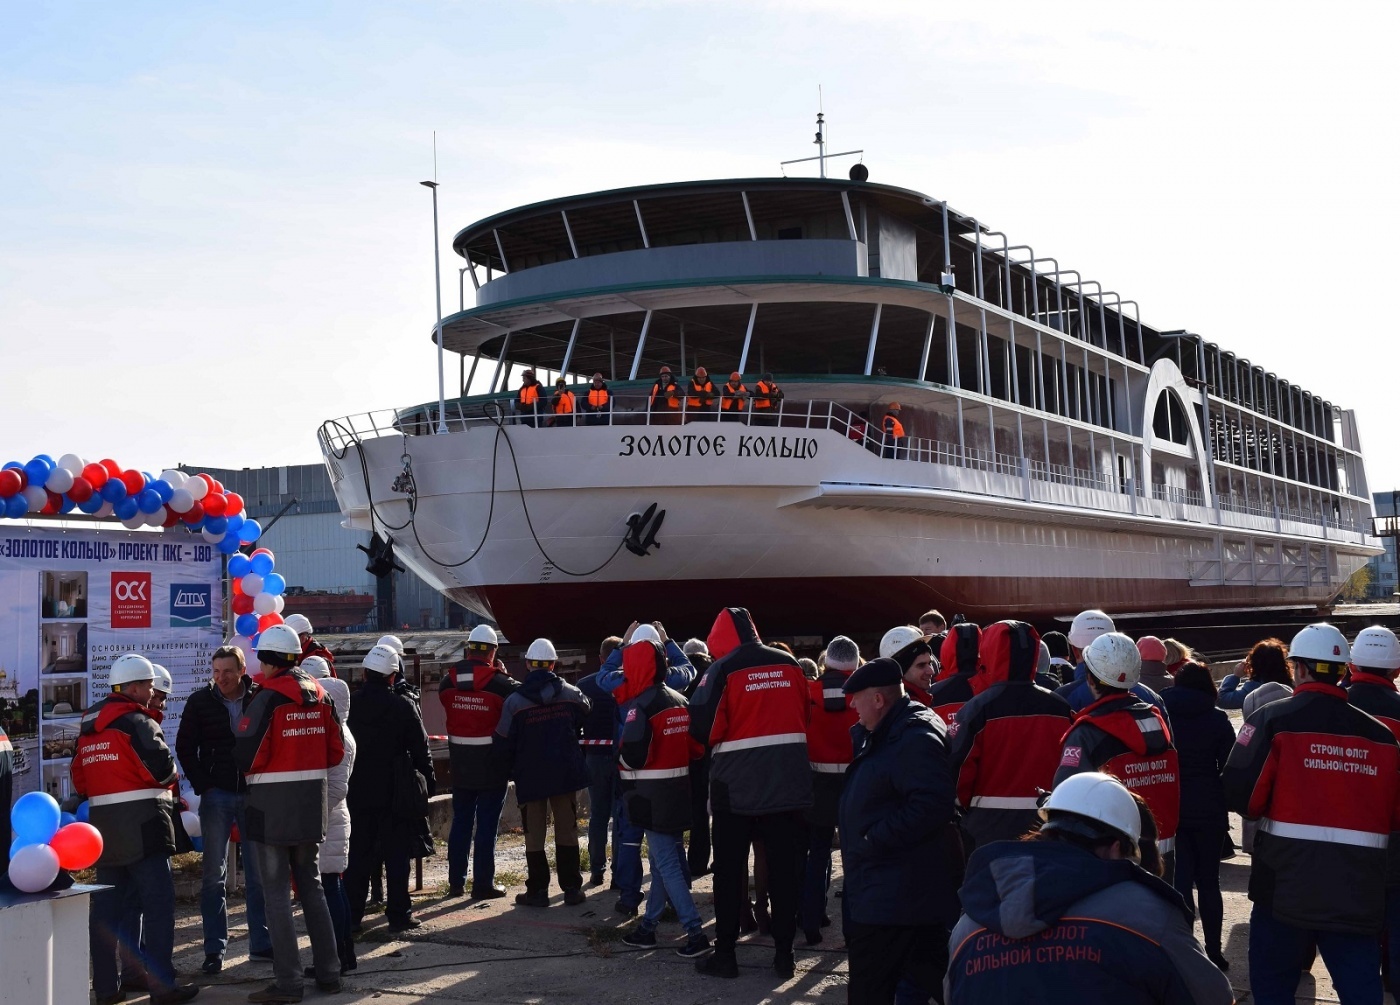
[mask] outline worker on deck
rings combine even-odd
[[[540,414],[541,396],[541,386],[536,379],[535,371],[527,368],[522,374],[522,386],[517,390],[516,403],[516,408],[520,423],[534,427]]]
[[[595,372],[592,378],[588,392],[582,406],[585,425],[606,425],[611,408],[610,392],[601,372]]]
[[[891,402],[887,407],[882,420],[882,427],[884,438],[881,456],[887,458],[902,458],[906,456],[907,435],[900,419],[901,407],[898,402]]]
[[[648,401],[652,424],[675,424],[679,422],[681,404],[679,387],[668,365],[662,365],[651,390]]]
[[[291,614],[284,619],[284,623],[296,632],[302,645],[302,653],[298,660],[298,666],[308,657],[314,655],[325,659],[331,670],[331,676],[334,677],[334,656],[331,651],[314,638],[312,624],[307,617],[301,614]],[[341,710],[343,714],[347,710]]]
[[[742,375],[736,371],[731,373],[729,380],[721,390],[720,408],[722,421],[740,422],[744,421],[746,412],[748,392],[742,381]]]
[[[559,377],[555,383],[555,391],[550,401],[551,416],[549,420],[549,425],[554,427],[573,426],[575,421],[574,417],[576,400],[573,392],[569,390],[564,377]]]
[[[715,389],[705,367],[699,365],[689,383],[686,397],[687,421],[702,419],[709,420],[715,404]]]
[[[776,425],[778,421],[777,415],[780,403],[784,397],[783,392],[774,380],[771,372],[764,372],[757,383],[751,399],[751,423],[757,425]]]

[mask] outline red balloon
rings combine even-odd
[[[6,469],[0,472],[0,497],[8,498],[17,494],[24,488],[24,480],[22,472],[15,469]]]
[[[204,481],[208,488],[208,492],[211,493],[218,491],[216,487],[217,483],[211,476],[206,473],[200,473],[195,477],[197,477]]]
[[[76,476],[67,494],[76,503],[80,504],[90,500],[95,491],[91,483],[82,476]],[[0,490],[0,495],[5,494]]]
[[[239,494],[231,492],[226,492],[225,497],[227,504],[225,512],[225,516],[233,516],[242,513],[244,506],[244,500]]]
[[[250,554],[249,558],[262,554],[272,555],[271,550],[265,547],[261,547],[256,549]]]
[[[195,501],[191,509],[180,517],[184,522],[191,525],[199,523],[204,517],[204,510],[200,501]]]
[[[98,462],[107,472],[109,477],[114,478],[120,478],[122,474],[122,470],[116,461],[109,458]]]
[[[227,502],[226,498],[220,493],[216,492],[210,492],[202,501],[206,515],[213,517],[219,517],[224,516],[226,512]]]
[[[60,868],[68,870],[80,870],[89,868],[97,862],[101,855],[103,847],[102,836],[96,828],[86,822],[75,822],[60,828],[47,843],[57,855]]]
[[[181,521],[181,515],[172,510],[167,509],[165,518],[162,524],[162,528],[170,528],[175,526]]]
[[[145,486],[145,480],[143,475],[138,471],[131,469],[121,472],[120,478],[126,488],[128,496],[138,496]]]
[[[100,489],[111,476],[105,467],[98,463],[90,463],[85,466],[81,473],[81,477],[86,480],[94,490]]]
[[[231,606],[232,610],[235,615],[240,615],[253,613],[254,609],[254,601],[252,597],[240,593],[232,599]]]
[[[231,577],[231,584],[233,596],[243,596],[243,591],[240,578],[236,577]]]
[[[283,619],[281,615],[276,613],[270,613],[260,617],[258,623],[260,632],[265,630],[275,625],[283,623]]]
[[[57,514],[63,505],[63,497],[59,494],[46,490],[47,500],[40,513],[47,514]]]

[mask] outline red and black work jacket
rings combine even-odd
[[[1259,708],[1241,728],[1222,775],[1229,809],[1258,820],[1249,897],[1283,923],[1294,927],[1374,935],[1380,933],[1385,918],[1385,880],[1390,833],[1400,828],[1400,748],[1388,727],[1348,702],[1347,693],[1339,687],[1315,681],[1298,685],[1294,695]]]
[[[246,839],[271,845],[292,845],[321,842],[327,827],[327,785],[329,769],[341,763],[344,753],[340,722],[332,702],[318,682],[300,669],[293,668],[266,679],[249,705],[235,735],[235,757],[248,782]]]
[[[977,693],[975,678],[978,670],[981,635],[981,629],[975,624],[965,622],[953,626],[946,635],[938,655],[942,675],[930,688],[925,703],[950,725],[957,717],[962,706]]]
[[[623,724],[617,751],[620,785],[629,821],[643,829],[678,834],[692,826],[692,806],[688,764],[704,752],[690,734],[690,717],[685,697],[663,684],[668,667],[663,649],[652,642],[627,646],[623,655],[624,671],[630,680],[637,675],[656,682],[620,706]]]
[[[302,642],[302,652],[297,661],[298,666],[310,656],[319,656],[325,659],[330,668],[332,678],[336,676],[334,656],[330,650],[326,648],[313,637]]]
[[[145,706],[123,694],[114,692],[83,715],[77,747],[69,770],[74,789],[89,800],[89,822],[101,832],[104,844],[97,866],[125,867],[153,855],[170,856],[177,850],[169,811],[173,798],[169,787],[177,781],[175,762],[158,723]]]
[[[480,790],[501,788],[507,784],[507,768],[493,749],[493,737],[499,723],[504,702],[520,686],[501,667],[469,656],[455,665],[440,681],[439,696],[446,716],[452,784],[455,789]]]
[[[808,756],[812,772],[813,804],[809,816],[810,822],[820,827],[833,827],[837,825],[840,798],[847,770],[853,757],[851,729],[858,721],[858,716],[842,688],[851,673],[843,670],[829,669],[819,678],[808,682],[810,697],[810,719],[807,732]]]
[[[690,704],[691,735],[711,750],[711,805],[739,815],[761,815],[806,809],[812,804],[811,773],[807,750],[807,731],[810,714],[808,683],[791,654],[763,645],[746,608],[728,608],[720,612],[707,638],[707,649],[715,659],[698,684]]]
[[[1400,740],[1400,695],[1393,680],[1381,674],[1373,673],[1364,668],[1357,668],[1352,674],[1348,697],[1350,703],[1378,720],[1388,728],[1395,737]],[[1400,832],[1392,831],[1388,848],[1387,887],[1400,885]]]
[[[1018,839],[1037,822],[1038,794],[1051,789],[1062,752],[1061,740],[1075,717],[1066,700],[1033,683],[1039,652],[1039,637],[1031,626],[1014,622],[1001,622],[990,627],[982,637],[982,674],[992,682],[963,706],[949,726],[950,756],[957,779],[957,799],[963,810],[962,826],[979,847],[992,841]]]
[[[1089,771],[1099,771],[1114,776],[1146,801],[1158,824],[1158,848],[1163,855],[1174,851],[1180,812],[1180,778],[1177,753],[1165,718],[1159,710],[1131,693],[1114,693],[1099,699],[1081,711],[1062,741],[1061,759],[1053,780],[1055,785],[1074,774]]]

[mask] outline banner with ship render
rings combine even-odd
[[[216,547],[188,533],[8,526],[0,527],[0,723],[13,741],[15,756],[14,796],[42,789],[61,801],[70,794],[69,766],[83,713],[109,693],[108,674],[112,662],[123,653],[138,652],[170,671],[174,685],[161,725],[172,747],[186,698],[209,679],[210,656],[222,641],[222,557]]]

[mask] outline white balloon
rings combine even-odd
[[[262,592],[264,583],[263,577],[255,573],[250,572],[243,577],[241,581],[242,591],[247,595],[256,598],[258,594]]]
[[[188,812],[198,813],[202,797],[187,787],[189,786],[187,782],[182,785],[182,793],[188,808]]]
[[[186,488],[176,488],[173,493],[168,505],[172,511],[182,514],[189,512],[193,507],[195,500],[192,494]]]
[[[94,516],[101,518],[109,517],[114,513],[114,505],[110,502],[104,502],[102,506]]]
[[[188,479],[183,487],[188,491],[194,500],[199,500],[205,497],[209,490],[208,484],[203,479],[196,477],[192,477]]]
[[[70,453],[62,456],[59,460],[57,466],[68,471],[71,475],[79,475],[85,466],[82,458],[75,454]]]
[[[65,493],[72,488],[74,481],[74,474],[63,466],[56,466],[51,472],[45,483],[45,488],[59,494]]]
[[[274,613],[276,609],[275,599],[274,595],[264,592],[260,592],[253,597],[254,612],[260,616]]]
[[[188,836],[192,839],[202,837],[202,832],[200,818],[197,813],[187,810],[181,813],[181,820]]]
[[[274,597],[275,603],[274,613],[282,614],[285,606],[285,598],[283,594],[279,594]]]
[[[179,489],[184,487],[188,477],[182,472],[177,469],[166,469],[160,473],[160,479],[171,485],[172,489]]]
[[[162,527],[168,515],[167,509],[163,506],[154,513],[147,515],[146,522],[148,526],[156,528]]]
[[[28,485],[21,492],[27,503],[29,512],[40,512],[48,502],[47,494],[43,488],[35,485]]]
[[[138,513],[121,521],[122,525],[129,530],[136,530],[146,525],[145,520],[146,515],[139,512]]]
[[[36,893],[45,889],[54,882],[59,870],[59,860],[56,852],[47,844],[34,844],[21,847],[11,859],[8,871],[9,878],[15,887],[26,893]]]
[[[201,531],[201,535],[205,541],[211,544],[216,544],[220,542],[226,534],[222,533],[215,533],[206,528]]]

